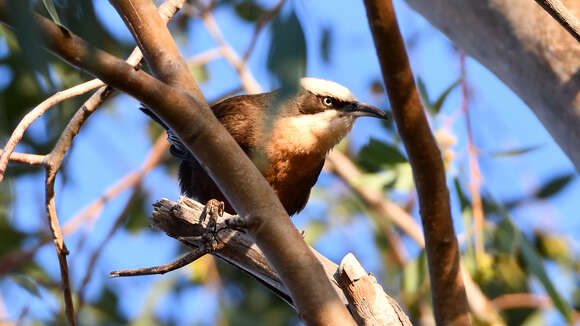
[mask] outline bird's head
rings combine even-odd
[[[349,117],[353,119],[359,117],[366,116],[384,119],[388,119],[387,114],[383,111],[372,105],[360,102],[356,98],[349,89],[337,83],[330,81],[317,78],[307,77],[301,79],[300,84],[301,91],[297,99],[300,114],[311,114],[326,113],[330,112],[335,113],[337,117]]]
[[[301,78],[299,91],[294,98],[285,105],[282,113],[275,123],[273,130],[273,136],[277,144],[283,144],[289,151],[307,153],[317,152],[325,154],[334,146],[352,129],[353,123],[356,118],[365,116],[383,119],[389,118],[385,112],[372,105],[360,102],[346,87],[331,81],[309,77]]]

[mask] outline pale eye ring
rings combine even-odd
[[[333,101],[334,102],[332,98],[328,97],[324,97],[323,99],[323,103],[325,106],[329,106],[329,107],[333,105]]]

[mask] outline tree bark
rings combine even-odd
[[[264,252],[284,282],[297,306],[301,318],[309,325],[355,325],[354,321],[334,291],[320,264],[293,225],[272,189],[257,169],[221,124],[216,119],[205,100],[159,81],[141,70],[137,70],[121,60],[103,51],[90,46],[83,40],[40,15],[32,14],[30,21],[39,35],[45,47],[69,63],[97,77],[107,84],[131,95],[149,107],[170,126],[195,155],[226,195],[237,211],[246,219],[249,232]],[[0,0],[0,21],[6,24],[14,23],[20,14],[10,10],[10,2]],[[162,24],[157,24],[156,28],[167,28]],[[147,1],[139,3],[145,5]]]
[[[369,23],[380,64],[383,78],[391,105],[395,122],[409,158],[418,195],[428,263],[435,318],[438,325],[470,325],[470,315],[459,263],[460,256],[456,237],[454,232],[444,166],[441,153],[431,130],[415,84],[405,48],[398,26],[391,0],[364,0]]]
[[[580,172],[580,105],[580,44],[554,19],[533,1],[527,0],[405,0],[409,5],[450,38],[456,45],[489,69],[519,96],[528,105],[572,162]],[[580,1],[576,0],[561,1],[576,17],[580,16]]]

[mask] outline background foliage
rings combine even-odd
[[[450,42],[399,1],[395,1],[422,97],[445,158],[456,229],[463,254],[462,261],[509,325],[558,324],[574,320],[580,307],[578,245],[579,218],[575,200],[580,187],[573,167],[525,105],[480,65],[468,58],[465,63]],[[253,280],[209,256],[181,270],[162,276],[116,279],[107,279],[110,270],[166,263],[186,249],[147,225],[152,202],[163,197],[177,199],[176,161],[167,156],[136,187],[110,199],[98,214],[84,218],[81,225],[65,240],[71,252],[69,259],[77,304],[83,302],[78,318],[83,325],[284,325],[300,323],[292,310]],[[291,82],[304,74],[334,80],[349,87],[362,100],[387,108],[378,66],[362,3],[324,1],[310,2],[288,1],[264,28],[248,57],[248,67],[260,85],[267,90]],[[314,247],[337,262],[350,250],[380,280],[387,292],[399,300],[417,324],[432,324],[425,254],[413,241],[351,191],[342,179],[324,172],[305,211],[292,219]],[[0,191],[0,322],[57,325],[64,323],[58,265],[52,245],[45,240],[48,232],[43,205],[43,175],[40,169],[11,163]],[[57,208],[64,225],[126,174],[139,167],[161,131],[136,109],[136,101],[119,93],[86,123],[67,157],[57,183]],[[0,139],[3,144],[24,114],[49,95],[84,81],[89,77],[35,47],[34,37],[19,39],[5,27],[0,27]],[[363,174],[355,183],[378,190],[419,219],[411,170],[393,124],[362,119],[339,149],[351,157]],[[116,55],[125,57],[134,45],[129,33],[106,1],[20,1],[31,6],[92,43]],[[237,0],[211,2],[212,12],[227,44],[243,59],[256,28],[276,3],[272,1]],[[85,95],[57,104],[28,130],[17,151],[44,154],[50,150],[73,113],[89,95]],[[198,17],[200,3],[193,1],[169,24],[185,57],[194,60],[196,55],[222,46]],[[240,92],[245,87],[230,63],[221,56],[191,68],[209,101]],[[484,252],[477,252],[473,210],[483,210],[486,221],[482,234]],[[481,195],[481,209],[472,196]]]

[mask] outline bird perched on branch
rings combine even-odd
[[[298,93],[288,98],[281,98],[279,90],[268,93],[236,96],[218,102],[211,106],[212,111],[262,173],[278,196],[289,215],[293,215],[303,209],[322,169],[326,155],[352,128],[354,121],[357,117],[366,116],[387,119],[387,114],[374,106],[357,101],[356,97],[345,87],[335,82],[314,78],[301,78]],[[176,157],[182,160],[179,170],[179,177],[182,194],[204,203],[214,198],[225,203],[225,211],[234,212],[224,195],[181,141],[168,127],[147,108],[141,109],[163,126],[167,131],[171,145],[170,152]]]

